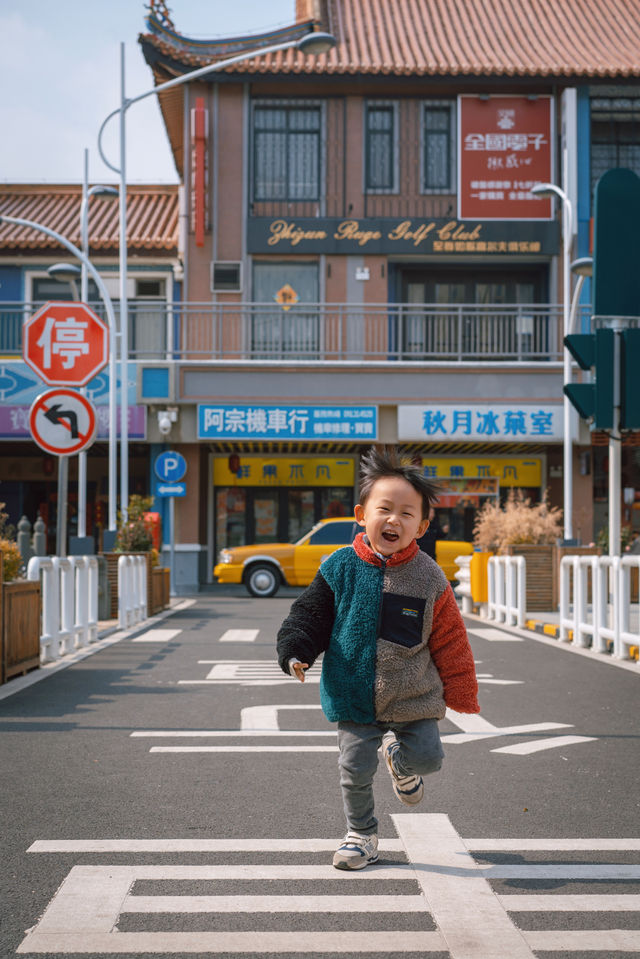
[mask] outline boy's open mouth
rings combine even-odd
[[[382,531],[382,538],[386,541],[390,543],[394,543],[398,540],[399,536],[397,532],[389,530]]]

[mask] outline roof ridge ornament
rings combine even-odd
[[[166,3],[165,0],[149,0],[149,4],[144,7],[149,10],[150,16],[155,16],[161,25],[175,30],[175,26],[170,16],[171,12]]]

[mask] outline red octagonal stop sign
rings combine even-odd
[[[85,304],[80,302],[52,302],[47,303],[25,322],[23,329],[23,359],[48,385],[84,386],[107,364],[109,352],[109,330],[107,324]]]

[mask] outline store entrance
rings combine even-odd
[[[242,486],[218,487],[215,491],[215,550],[251,544],[282,542],[295,542],[321,519],[330,517],[351,516],[353,509],[353,489],[340,487],[292,488],[283,487],[273,488]]]

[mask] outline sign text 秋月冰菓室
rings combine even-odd
[[[440,404],[407,406],[398,406],[398,440],[432,439],[441,442],[456,442],[474,440],[491,443],[510,441],[561,442],[563,438],[563,406],[547,404],[526,405],[518,402],[507,405]]]

